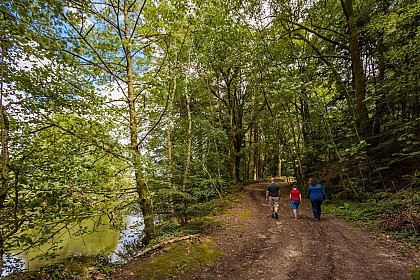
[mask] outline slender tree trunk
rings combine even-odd
[[[278,151],[279,151],[278,158],[278,165],[277,170],[278,168],[278,173],[277,175],[280,179],[282,176],[282,162],[283,164],[282,157],[282,145],[280,141],[279,140]]]
[[[9,170],[8,171],[9,159],[8,141],[9,135],[9,121],[6,109],[3,105],[3,90],[4,81],[3,83],[4,71],[4,64],[5,50],[2,45],[2,59],[0,93],[0,107],[1,129],[1,144],[2,166],[1,175],[0,198],[0,211],[3,211],[5,207],[5,201],[9,187],[9,182],[8,178]],[[3,268],[4,244],[4,234],[2,221],[0,221],[0,275],[2,274]]]
[[[302,120],[302,132],[303,146],[306,147],[308,143],[310,138],[309,135],[309,130],[310,114],[309,107],[307,99],[305,92],[302,92],[305,98],[301,97],[299,98],[301,107],[301,111],[300,109]]]
[[[232,142],[230,150],[230,162],[231,178],[233,182],[237,182],[235,181],[237,180],[235,167],[236,167],[236,151],[235,146],[232,138]]]
[[[259,157],[260,157],[259,152],[258,126],[256,123],[255,126],[253,130],[253,143],[254,147],[253,152],[253,160],[254,164],[253,173],[253,179],[256,180],[259,178],[259,166],[260,162]]]
[[[234,120],[235,120],[234,125],[235,136],[234,140],[235,152],[235,164],[234,168],[235,176],[236,180],[241,180],[240,172],[241,156],[242,147],[245,135],[244,136],[243,127],[243,104],[242,100],[238,100],[237,95],[241,95],[236,92],[235,93],[235,106],[236,110],[232,110],[235,117]]]
[[[232,181],[236,182],[237,178],[236,173],[236,156],[237,158],[236,151],[236,133],[237,135],[236,126],[236,122],[234,113],[235,111],[235,104],[233,100],[233,98],[231,94],[230,85],[231,83],[226,78],[225,81],[227,89],[227,96],[229,101],[228,104],[229,107],[227,108],[229,113],[229,127],[227,133],[229,138],[230,144],[230,152],[229,156],[230,160],[230,169],[231,177]]]
[[[221,109],[220,111],[221,106],[219,98],[217,103],[218,111],[217,109],[218,115],[218,120],[217,125],[213,118],[211,118],[211,121],[212,127],[216,128],[218,125],[219,129],[223,128],[222,124],[221,113]],[[220,180],[222,176],[221,173],[221,167],[223,164],[222,158],[220,157],[216,159],[217,165],[217,169],[218,177]],[[216,112],[215,106],[213,103],[213,99],[211,95],[210,94],[209,99],[210,107],[212,112]],[[214,143],[215,151],[216,154],[219,154],[219,151],[217,139],[214,137],[212,137],[213,143]],[[220,192],[223,193],[223,189],[224,188],[220,187],[221,188]]]
[[[250,139],[253,146],[253,166],[254,164],[253,171],[253,179],[256,180],[259,178],[259,145],[258,118],[256,118],[253,122],[251,131],[253,136],[253,140],[252,138]],[[257,98],[254,94],[253,97],[253,106],[254,110],[253,111],[253,115],[256,115],[258,106],[257,105]]]
[[[373,129],[374,135],[378,135],[381,131],[381,125],[383,113],[384,113],[385,95],[384,91],[382,90],[384,78],[385,78],[385,69],[384,52],[384,48],[382,36],[379,39],[377,50],[378,52],[378,80],[376,85],[377,87],[379,83],[379,98],[375,101],[376,105],[375,109],[373,125]]]
[[[173,171],[172,147],[172,131],[171,129],[173,104],[177,87],[177,73],[176,73],[178,58],[178,54],[176,50],[175,53],[175,59],[174,57],[175,64],[172,70],[171,65],[169,61],[169,73],[173,75],[173,77],[172,88],[170,85],[168,89],[170,96],[169,95],[168,110],[168,116],[167,135],[167,139],[168,161],[168,178],[167,176],[168,184],[168,189],[170,190],[172,189]],[[175,50],[176,48],[176,42],[175,44]],[[175,42],[176,38],[174,38]]]
[[[342,7],[345,14],[348,26],[349,36],[349,49],[351,57],[352,65],[352,70],[354,81],[355,96],[356,124],[363,138],[365,139],[371,134],[367,107],[364,101],[365,99],[365,80],[363,66],[363,62],[361,57],[359,41],[358,37],[358,33],[357,20],[354,14],[353,0],[341,0]]]
[[[290,111],[290,108],[284,108],[283,110],[288,112],[288,119],[289,125],[288,125],[291,130],[291,134],[293,138],[294,146],[296,149],[295,160],[297,160],[299,169],[297,171],[295,166],[295,174],[300,174],[300,176],[303,172],[303,167],[300,144],[300,139],[298,138],[301,133],[295,131],[295,123],[296,123],[298,127],[299,123],[299,117],[298,119],[299,112],[297,107],[295,104],[295,110],[294,114]],[[294,122],[291,116],[295,115],[296,116],[296,120]]]
[[[235,165],[234,167],[236,181],[241,179],[240,172],[241,154],[242,145],[243,141],[243,135],[239,134],[240,135],[237,135],[235,143]]]
[[[185,79],[185,89],[186,105],[188,125],[187,136],[187,153],[185,161],[185,167],[184,171],[182,191],[185,193],[187,192],[187,187],[191,164],[192,148],[192,117],[190,107],[190,96],[188,90],[189,74],[190,64],[191,48],[188,53],[188,66]],[[187,201],[184,197],[183,210],[183,223],[186,224],[188,220],[187,217]]]
[[[133,154],[133,164],[135,172],[136,188],[139,198],[140,207],[142,211],[144,222],[144,241],[147,245],[153,237],[154,231],[153,214],[151,202],[148,198],[147,184],[146,183],[143,176],[140,160],[140,152],[138,138],[138,125],[135,101],[133,73],[133,64],[130,44],[125,45],[125,54],[127,61],[126,69],[127,77],[127,92],[129,111],[130,133],[130,143]],[[128,12],[129,4],[127,0],[124,3],[124,11],[125,37],[130,39]]]
[[[9,189],[9,181],[8,177],[9,169],[8,171],[9,159],[8,143],[9,131],[9,121],[6,110],[2,104],[0,104],[1,116],[1,143],[2,165],[1,176],[0,199],[0,211],[4,211],[5,205],[5,201],[7,193]],[[3,225],[0,228],[0,276],[3,268],[4,244],[4,236]],[[2,223],[0,220],[0,225]]]

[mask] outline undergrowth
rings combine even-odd
[[[373,230],[378,230],[387,234],[394,239],[406,242],[411,246],[416,247],[420,246],[420,192],[412,190],[403,190],[396,193],[391,193],[379,192],[368,198],[364,202],[336,200],[327,200],[322,208],[324,212],[340,216],[346,219]]]

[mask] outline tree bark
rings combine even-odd
[[[187,153],[185,161],[185,167],[184,171],[183,180],[182,190],[184,193],[187,191],[187,187],[188,179],[190,171],[191,164],[192,148],[192,117],[190,107],[190,96],[188,90],[188,79],[190,64],[191,48],[188,54],[188,66],[185,79],[185,93],[186,101],[187,119],[188,123],[187,136]],[[187,217],[187,201],[184,197],[183,206],[183,224],[186,224],[188,220]]]
[[[130,45],[128,44],[125,48],[125,54],[127,62],[126,66],[127,80],[127,92],[129,111],[130,135],[130,143],[133,154],[133,164],[135,172],[136,188],[139,198],[140,208],[141,208],[144,221],[144,243],[148,244],[153,237],[154,231],[154,227],[152,206],[147,194],[147,185],[143,177],[140,159],[140,152],[138,140],[138,126],[135,102],[133,71],[133,63]],[[124,19],[125,29],[124,31],[126,39],[130,38],[128,11],[129,5],[128,1],[124,1]]]

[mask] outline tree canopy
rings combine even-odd
[[[11,0],[1,2],[1,130],[0,247],[1,257],[15,247],[26,248],[45,242],[62,228],[78,224],[89,216],[106,214],[139,207],[145,222],[144,241],[149,243],[156,231],[155,216],[159,214],[163,221],[178,221],[183,224],[198,216],[208,214],[211,198],[221,199],[241,182],[271,177],[294,177],[303,188],[308,177],[315,177],[329,186],[331,195],[348,199],[362,199],[365,195],[419,187],[420,121],[419,82],[420,78],[419,37],[420,4],[416,1],[401,0],[281,1],[238,0],[148,1],[131,0],[71,1],[37,1]]]

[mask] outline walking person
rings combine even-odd
[[[292,183],[292,188],[290,192],[290,204],[293,210],[294,218],[294,219],[298,219],[298,208],[301,203],[302,203],[301,196],[301,191],[298,190],[297,187],[296,183]]]
[[[325,191],[323,187],[317,180],[313,178],[309,178],[309,180],[308,195],[311,202],[313,214],[316,221],[320,220],[321,216],[321,206],[323,202],[323,201],[326,197],[326,195]]]
[[[280,188],[279,184],[275,183],[275,179],[271,177],[271,183],[267,186],[266,197],[266,201],[271,208],[272,213],[272,217],[278,219],[278,211],[280,195]]]

